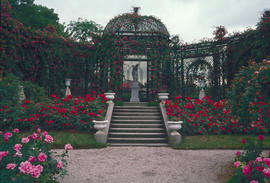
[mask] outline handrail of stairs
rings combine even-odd
[[[96,141],[100,143],[106,144],[108,139],[108,136],[111,120],[114,107],[114,103],[111,101],[109,101],[108,104],[107,112],[106,113],[105,120],[103,121],[95,121],[96,123],[100,123],[107,122],[105,123],[106,127],[98,130],[95,134],[94,136]]]
[[[162,115],[164,123],[166,130],[167,135],[168,137],[168,141],[170,145],[177,145],[181,143],[181,134],[178,132],[174,132],[176,131],[172,132],[169,128],[168,123],[168,117],[166,113],[165,104],[161,102],[160,103],[160,108]]]

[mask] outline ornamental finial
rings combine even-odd
[[[133,7],[133,10],[135,14],[138,14],[138,12],[140,8],[141,7]]]

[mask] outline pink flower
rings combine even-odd
[[[28,161],[32,163],[36,161],[36,158],[34,156],[30,156],[28,160]]]
[[[255,161],[258,162],[262,162],[264,160],[260,157],[257,157]]]
[[[70,145],[72,144],[66,144],[65,146],[65,150],[72,150],[74,148]]]
[[[264,136],[263,135],[259,135],[258,138],[258,140],[263,141],[264,140]]]
[[[16,129],[13,129],[13,133],[19,133],[19,129],[18,128],[14,128]]]
[[[242,144],[245,144],[246,143],[246,139],[242,139]]]
[[[16,156],[21,157],[22,157],[22,153],[19,151],[15,151],[17,152],[13,155],[14,159]]]
[[[31,137],[32,137],[32,139],[36,140],[38,138],[38,134],[37,134],[34,132]]]
[[[9,169],[14,169],[16,166],[16,164],[12,163],[8,163],[10,164],[7,164],[6,168]]]
[[[39,127],[37,130],[38,135],[41,131],[41,129]]]
[[[253,180],[249,183],[260,183],[258,181],[254,180]]]
[[[256,166],[257,171],[261,172],[265,169],[264,168],[263,166]]]
[[[21,173],[25,174],[29,174],[32,168],[32,164],[28,161],[24,161],[26,162],[21,162],[20,165],[21,166],[17,169],[19,169]]]
[[[40,175],[43,170],[43,166],[41,165],[34,166],[33,164],[31,171],[30,172],[31,176],[35,178],[39,178]]]
[[[8,155],[9,153],[9,151],[0,151],[0,163],[2,159],[2,158]]]
[[[264,158],[263,160],[267,165],[268,166],[270,167],[270,158]]]
[[[47,157],[47,155],[46,154],[41,152],[38,156],[38,160],[41,162],[42,162],[46,161]]]
[[[237,154],[235,155],[240,156],[241,154],[241,152],[239,151],[235,153]]]
[[[241,165],[241,162],[240,161],[236,161],[235,163],[234,161],[234,167],[237,168]]]
[[[250,166],[248,165],[247,165],[243,167],[243,174],[245,175],[249,175],[249,174],[252,170]]]
[[[4,132],[0,131],[0,135]]]
[[[21,142],[25,144],[27,144],[29,142],[29,138],[27,137],[23,138],[22,138]]]
[[[10,132],[6,132],[4,135],[5,138],[9,138],[12,137],[12,133]]]
[[[263,171],[263,172],[265,176],[265,177],[270,178],[270,168],[265,168]]]
[[[44,141],[48,143],[52,143],[53,141],[53,137],[50,135],[45,135],[45,140]]]
[[[60,169],[61,168],[63,167],[63,162],[62,161],[58,161],[57,165],[55,166]]]
[[[14,147],[15,152],[16,151],[20,151],[22,147],[22,145],[20,144],[15,144]]]
[[[45,136],[49,134],[47,133],[49,132],[45,131],[41,134]]]

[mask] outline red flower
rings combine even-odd
[[[264,140],[264,136],[263,135],[259,135],[258,138],[258,140],[263,141]]]
[[[245,144],[246,143],[246,139],[242,139],[242,144]]]

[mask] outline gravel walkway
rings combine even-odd
[[[70,151],[68,160],[69,164],[68,169],[68,174],[64,179],[59,182],[63,183],[225,183],[230,177],[232,173],[232,165],[236,150],[174,150],[168,147],[108,147],[101,149],[77,150]],[[58,152],[63,152],[60,150],[55,150]]]

